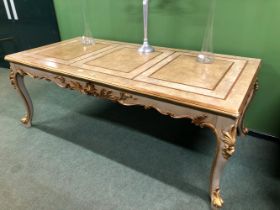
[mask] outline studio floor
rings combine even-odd
[[[125,107],[102,99],[86,96],[76,92],[59,88],[54,84],[45,81],[26,79],[26,84],[32,97],[35,110],[33,127],[28,129],[22,126],[19,120],[24,114],[25,110],[21,99],[9,82],[9,73],[7,69],[0,69],[0,210],[197,210],[210,210],[208,192],[210,168],[215,148],[215,139],[210,130],[196,127],[187,120],[177,120],[161,115],[153,110],[145,110],[140,107]],[[280,144],[252,137],[239,138],[235,154],[226,166],[222,181],[222,193],[225,203],[224,209],[249,210],[275,210],[280,209]]]

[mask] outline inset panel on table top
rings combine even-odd
[[[139,45],[119,45],[111,48],[99,53],[94,54],[90,55],[83,59],[79,59],[79,60],[70,64],[71,66],[76,67],[80,69],[89,70],[89,75],[95,75],[95,72],[99,72],[104,74],[111,75],[124,78],[131,79],[151,68],[153,66],[162,61],[169,56],[175,52],[164,49],[157,49],[155,52],[147,54],[142,54],[138,52]]]
[[[55,47],[52,47],[48,49],[42,51],[37,54],[53,58],[67,60],[75,59],[76,58],[87,54],[92,52],[97,51],[104,48],[109,46],[109,44],[99,43],[92,45],[84,46],[86,45],[81,44],[81,42],[77,40],[77,41],[69,43],[66,45],[59,45]]]
[[[170,88],[174,90],[191,93],[199,95],[203,95],[208,97],[222,99],[224,100],[230,92],[233,86],[241,73],[247,62],[246,60],[233,59],[224,57],[216,56],[214,63],[210,64],[201,64],[196,61],[196,55],[192,53],[176,52],[135,77],[134,80],[156,85],[159,87]]]
[[[136,50],[138,49],[125,47],[120,49],[115,50],[112,52],[103,56],[96,58],[85,63],[86,64],[92,66],[100,67],[102,68],[114,70],[128,73],[134,70],[140,66],[148,62],[152,59],[162,53],[160,52],[155,52],[147,54],[141,54]]]
[[[197,62],[195,56],[187,55],[180,55],[175,59],[170,62],[152,74],[150,77],[161,80],[192,86],[208,89],[214,90],[215,88],[230,68],[233,63],[229,61],[216,59],[214,63],[210,64],[202,64]]]

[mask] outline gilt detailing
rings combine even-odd
[[[232,125],[229,131],[222,131],[222,140],[224,144],[223,153],[223,155],[225,159],[229,159],[233,154],[235,152],[236,134],[237,131],[235,125]]]
[[[212,205],[217,208],[221,208],[222,207],[224,202],[220,194],[220,189],[218,188],[212,192],[211,201],[212,199]]]

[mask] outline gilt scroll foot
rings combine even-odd
[[[24,126],[29,127],[31,127],[32,123],[33,111],[33,105],[30,97],[25,86],[24,81],[24,76],[26,75],[23,71],[19,70],[16,69],[11,66],[10,79],[12,84],[18,92],[22,98],[26,109],[26,113],[21,120]]]
[[[216,208],[220,208],[222,207],[224,202],[220,194],[220,180],[224,167],[229,159],[233,154],[235,152],[235,148],[237,129],[235,124],[234,124],[225,129],[216,129],[217,142],[216,155],[212,166],[210,190],[210,194],[212,207]]]
[[[220,194],[220,189],[218,188],[212,192],[211,197],[211,203],[213,207],[220,208],[222,207],[224,202]]]

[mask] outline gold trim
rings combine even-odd
[[[16,89],[16,71],[11,70],[10,73],[9,77],[11,85]]]
[[[192,119],[192,123],[196,125],[196,126],[200,126],[201,128],[204,127],[205,123],[205,120],[209,117],[206,115],[202,115],[200,116],[195,117]]]
[[[208,122],[206,122],[206,120],[208,117],[208,116],[204,114],[205,115],[202,115],[192,118],[192,122],[193,124],[202,128],[206,127],[210,129],[211,129],[214,134],[216,138],[217,141],[219,138],[219,136],[216,128],[212,123]],[[218,144],[218,141],[217,142]]]
[[[223,151],[223,155],[225,159],[229,159],[233,154],[235,151],[236,135],[237,131],[235,125],[232,125],[229,131],[222,131],[223,136],[222,139],[223,143],[225,144],[224,147]]]
[[[143,108],[146,109],[154,109],[160,113],[164,115],[169,116],[172,118],[176,119],[180,119],[184,118],[193,120],[190,122],[197,126],[198,126],[202,127],[200,128],[207,127],[213,130],[216,135],[216,131],[213,125],[209,123],[206,123],[205,120],[209,117],[206,115],[205,114],[193,117],[190,115],[176,115],[170,112],[165,112],[158,108],[154,106],[147,105],[141,105],[145,107]],[[132,104],[135,105],[140,105],[142,104]]]
[[[258,79],[257,79],[254,85],[254,90],[257,90],[255,91],[259,90],[259,83]]]
[[[19,69],[13,70],[15,69],[11,69],[10,72],[9,78],[12,86],[14,86],[15,90],[17,88],[16,75],[18,74],[22,76],[26,76],[28,74],[23,71]]]
[[[28,116],[29,115],[26,115],[23,117],[22,118],[20,121],[25,125],[27,125],[30,120]]]
[[[45,76],[39,76],[32,74],[28,72],[24,72],[23,70],[16,68],[18,69],[12,69],[10,73],[10,77],[11,83],[16,89],[16,74],[20,74],[20,75],[24,76],[28,75],[34,79],[38,79],[42,80],[51,81],[53,82],[60,87],[78,91],[84,94],[109,99],[115,102],[124,103],[127,99],[132,99],[136,100],[133,96],[127,93],[121,92],[120,91],[119,96],[117,96],[113,95],[113,91],[105,89],[98,90],[95,85],[91,82],[86,82],[84,86],[79,82],[78,81],[68,80],[64,77],[62,76],[54,76],[53,78],[49,78]],[[26,119],[22,120],[26,122]]]
[[[220,194],[220,189],[218,188],[212,192],[212,196],[211,201],[212,199],[212,205],[215,207],[220,208],[222,207],[224,202]]]
[[[247,127],[243,127],[242,130],[243,134],[246,135],[249,133],[249,129]]]
[[[246,127],[244,127],[243,121],[246,110],[247,110],[250,103],[252,99],[252,98],[257,90],[259,90],[259,82],[257,77],[256,80],[253,86],[253,87],[254,88],[250,87],[250,92],[246,99],[244,103],[241,107],[243,111],[242,110],[241,118],[240,116],[238,127],[239,135],[247,135],[249,131],[250,130]]]
[[[151,105],[134,104],[133,104],[130,105],[139,105],[145,107],[143,108],[147,110],[150,109],[154,109],[159,112],[159,113],[164,115],[169,116],[172,118],[179,119],[186,118],[191,119],[193,118],[189,115],[176,115],[170,112],[166,112],[162,110],[161,109]],[[125,105],[127,105],[126,103]]]
[[[16,84],[16,75],[18,74],[22,76],[26,76],[27,75],[33,78],[33,79],[37,79],[50,81],[52,80],[48,78],[43,76],[39,77],[41,76],[37,76],[27,72],[24,72],[23,70],[16,68],[18,69],[11,69],[10,74],[10,79],[11,83],[15,88],[17,87]]]

